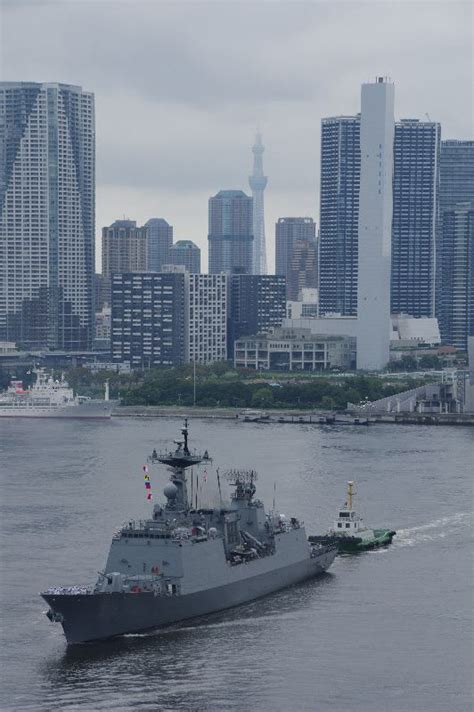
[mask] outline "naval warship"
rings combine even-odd
[[[153,451],[150,462],[164,464],[170,470],[170,481],[164,486],[165,504],[154,504],[151,518],[143,521],[130,521],[114,534],[105,567],[94,586],[53,587],[41,594],[50,607],[47,614],[51,621],[61,623],[68,644],[80,643],[157,628],[239,605],[323,573],[330,567],[337,553],[337,544],[309,543],[303,524],[294,517],[288,521],[283,514],[266,513],[262,502],[255,498],[256,473],[251,470],[230,470],[225,477],[234,488],[229,505],[212,508],[199,508],[193,493],[188,497],[186,470],[210,460],[208,452],[191,451],[188,444],[188,425],[185,419],[180,438],[174,441],[176,447],[164,452]],[[220,493],[220,477],[217,473]]]

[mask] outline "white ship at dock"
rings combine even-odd
[[[93,399],[88,397],[75,395],[73,390],[63,378],[56,380],[44,368],[36,368],[33,372],[36,376],[36,381],[29,389],[25,389],[22,380],[12,380],[6,392],[0,394],[0,417],[58,418],[107,419],[111,417],[115,402],[109,399],[109,392],[108,383],[105,385],[105,399]]]

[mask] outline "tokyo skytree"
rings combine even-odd
[[[257,131],[255,143],[251,149],[254,155],[253,172],[249,179],[249,185],[252,191],[253,199],[253,222],[254,240],[253,263],[253,273],[263,275],[267,274],[267,266],[265,236],[264,209],[264,191],[267,184],[267,178],[263,172],[263,159],[264,147],[262,143],[261,135]]]

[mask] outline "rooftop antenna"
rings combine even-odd
[[[216,472],[218,487],[220,502],[220,507],[222,510],[222,498],[221,485],[219,471],[219,467],[218,469],[217,467]]]

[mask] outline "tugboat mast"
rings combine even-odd
[[[353,503],[353,497],[354,493],[353,489],[354,483],[353,481],[349,481],[348,484],[348,506],[352,511]]]

